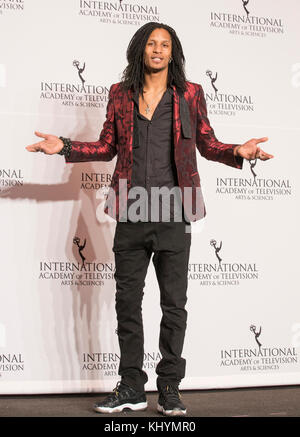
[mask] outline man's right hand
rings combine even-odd
[[[35,131],[35,135],[39,137],[44,138],[44,140],[33,144],[28,146],[26,146],[26,149],[31,152],[42,152],[46,154],[51,154],[49,155],[55,154],[61,151],[64,145],[62,140],[57,137],[57,136],[45,134],[41,133],[42,132]]]

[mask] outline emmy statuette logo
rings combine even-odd
[[[76,246],[77,244],[79,254],[82,260],[82,267],[84,267],[85,259],[86,259],[83,254],[82,252],[86,245],[86,239],[84,239],[84,242],[81,246],[80,243],[80,238],[79,238],[75,236],[73,240],[73,242]]]
[[[220,243],[219,247],[217,247],[217,243],[216,240],[212,239],[211,241],[210,239],[210,244],[215,250],[215,254],[219,262],[220,265],[222,260],[221,257],[219,255],[219,253],[222,247],[222,240]]]
[[[75,60],[73,62],[73,66],[77,68],[79,77],[82,83],[83,88],[84,86],[85,80],[82,76],[83,71],[85,70],[85,62],[82,68],[79,67],[80,64],[79,61]]]
[[[216,82],[217,78],[217,71],[214,78],[213,75],[213,74],[211,70],[207,70],[206,73],[206,75],[210,78],[211,84],[214,90],[216,95],[217,95],[218,90],[214,84]]]
[[[250,12],[249,11],[246,6],[247,6],[250,0],[242,0],[243,6],[244,9],[247,15],[248,18]]]
[[[258,339],[258,338],[261,334],[262,329],[261,326],[258,332],[256,332],[256,327],[255,325],[251,325],[250,328],[250,330],[253,334],[255,336],[255,340],[259,348],[260,349],[262,345]]]

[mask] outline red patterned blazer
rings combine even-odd
[[[174,84],[173,113],[174,157],[176,166],[179,185],[181,189],[183,205],[186,218],[191,221],[199,220],[206,215],[206,211],[201,188],[196,158],[196,147],[202,156],[207,159],[223,163],[230,166],[241,169],[243,164],[243,158],[234,156],[233,150],[236,145],[223,143],[218,141],[207,117],[206,103],[203,90],[201,85],[187,81],[186,90],[183,96],[178,93]],[[104,210],[108,214],[118,220],[123,213],[131,184],[133,160],[134,120],[134,103],[131,90],[126,92],[121,89],[120,82],[111,86],[109,93],[109,100],[107,105],[106,118],[98,141],[90,142],[72,141],[72,150],[66,162],[70,163],[90,161],[110,161],[117,155],[117,160]]]

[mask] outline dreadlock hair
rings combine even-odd
[[[121,80],[121,86],[126,92],[130,89],[142,91],[144,84],[144,73],[145,69],[144,62],[144,53],[147,42],[151,32],[157,28],[162,28],[168,31],[171,36],[172,42],[172,61],[168,66],[168,73],[167,86],[175,85],[179,94],[183,94],[186,88],[185,59],[183,52],[181,43],[174,29],[167,25],[162,23],[148,22],[136,31],[129,43],[126,54],[128,64],[123,72]]]

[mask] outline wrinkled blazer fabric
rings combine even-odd
[[[186,90],[182,96],[177,91],[175,85],[171,85],[174,91],[173,106],[173,124],[174,154],[179,186],[181,190],[185,216],[188,221],[196,221],[206,216],[206,210],[202,192],[196,157],[196,148],[205,159],[216,161],[242,170],[243,162],[242,157],[235,157],[233,151],[236,144],[225,144],[217,140],[207,116],[207,109],[202,85],[186,81]],[[66,163],[71,163],[91,161],[110,161],[116,156],[116,164],[104,208],[105,212],[118,221],[126,213],[126,202],[131,183],[133,160],[134,126],[134,103],[131,90],[127,91],[122,90],[119,82],[110,87],[105,121],[98,141],[92,142],[72,141],[72,148],[69,158],[65,157]]]

